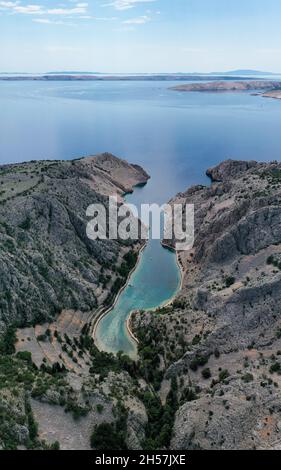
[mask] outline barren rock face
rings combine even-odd
[[[279,434],[276,423],[277,415],[281,405],[278,376],[270,374],[272,357],[280,350],[280,341],[276,335],[281,322],[280,312],[281,302],[281,277],[278,260],[281,249],[281,165],[276,163],[268,164],[259,164],[255,162],[242,162],[228,161],[208,171],[213,181],[219,181],[217,188],[222,187],[221,193],[211,191],[207,188],[196,193],[194,199],[201,222],[196,228],[197,235],[194,253],[194,262],[187,265],[186,284],[186,296],[191,299],[191,308],[196,308],[199,317],[204,316],[213,318],[214,323],[207,336],[181,360],[169,369],[168,376],[185,364],[188,368],[195,355],[204,354],[211,357],[216,349],[225,355],[218,365],[223,369],[230,361],[229,379],[219,380],[219,366],[210,371],[215,376],[212,388],[214,395],[209,397],[207,391],[197,401],[181,406],[176,419],[174,439],[171,446],[177,448],[266,448],[274,447]],[[194,287],[187,291],[190,278]],[[208,208],[202,213],[205,204]],[[275,380],[275,385],[270,385]]]
[[[214,182],[222,182],[231,181],[232,178],[237,178],[239,174],[243,173],[248,170],[257,166],[257,162],[253,161],[246,161],[228,160],[223,162],[219,165],[213,168],[208,169],[206,173],[211,179]]]
[[[280,376],[281,364],[281,164],[276,162],[269,163],[245,162],[228,160],[206,172],[213,179],[210,187],[196,186],[176,196],[171,203],[195,204],[195,243],[192,251],[180,253],[179,259],[184,271],[183,288],[173,306],[156,317],[153,313],[137,315],[134,320],[136,332],[141,331],[148,336],[151,328],[154,332],[155,344],[161,352],[161,363],[164,368],[164,382],[176,377],[179,389],[178,396],[180,406],[176,415],[171,449],[212,448],[225,449],[280,448],[279,412],[281,408]]]

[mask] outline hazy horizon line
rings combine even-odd
[[[5,70],[0,72],[1,75],[38,75],[61,74],[72,74],[115,75],[176,75],[193,75],[198,74],[206,75],[219,74],[242,73],[250,73],[267,74],[276,75],[281,74],[281,72],[272,72],[271,70],[249,69],[231,69],[216,71],[208,71],[210,72],[202,71],[166,71],[134,72],[126,71],[128,72],[117,72],[113,71],[107,72],[100,71],[78,70],[60,70],[38,71],[7,71]]]

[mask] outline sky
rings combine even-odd
[[[226,71],[236,69],[254,69],[281,73],[281,0],[90,0],[86,2],[79,0],[0,0],[0,72],[23,72],[28,73],[58,71],[83,71],[111,73],[161,73]]]

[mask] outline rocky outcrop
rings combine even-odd
[[[223,162],[219,165],[215,167],[211,168],[206,171],[207,176],[211,177],[212,182],[224,182],[231,181],[232,178],[237,178],[239,174],[243,173],[248,170],[257,166],[258,166],[258,163],[254,161],[239,161],[230,159]]]
[[[210,368],[210,374],[214,375],[211,396],[205,387],[196,401],[182,405],[176,417],[172,448],[181,449],[191,448],[224,449],[279,448],[279,442],[278,411],[281,405],[281,395],[279,391],[279,379],[272,366],[280,348],[279,332],[280,324],[281,274],[278,260],[281,247],[281,165],[276,162],[265,164],[229,160],[207,172],[213,182],[211,188],[203,188],[192,196],[198,216],[196,227],[196,237],[192,260],[187,265],[184,293],[203,325],[207,318],[212,319],[212,325],[207,335],[199,335],[198,344],[167,370],[167,376],[180,375],[191,368],[198,355],[205,356],[209,365],[215,351],[223,354],[224,360]],[[193,381],[201,386],[200,366],[197,373],[193,373]],[[227,369],[226,378],[220,378],[220,370]],[[244,359],[248,353],[254,360]],[[192,198],[187,194],[188,203]]]
[[[171,449],[227,449],[280,448],[281,442],[279,411],[281,406],[280,380],[281,366],[281,244],[281,164],[276,162],[263,163],[228,160],[207,171],[212,181],[209,187],[196,186],[176,196],[170,203],[195,204],[195,241],[192,250],[178,254],[184,272],[183,287],[174,304],[156,318],[154,313],[136,315],[134,319],[135,332],[153,331],[157,338],[155,346],[161,353],[161,363],[164,368],[164,384],[172,378],[177,380],[179,407],[176,417]],[[178,241],[173,240],[172,247]]]
[[[262,94],[263,97],[266,98],[276,99],[280,100],[281,98],[281,90],[272,90],[274,91],[269,91]]]
[[[262,387],[256,381],[246,384],[237,376],[226,386],[215,386],[214,397],[203,396],[197,400],[187,403],[180,408],[176,417],[175,433],[170,447],[176,450],[190,450],[195,449],[220,450],[271,449],[280,450],[280,421],[279,416],[281,404],[280,393],[273,387]]]
[[[196,83],[179,85],[171,88],[171,90],[182,92],[225,92],[246,91],[269,90],[280,90],[280,82],[276,81],[258,80],[260,81],[252,80],[245,80],[243,81],[209,81],[205,83]]]

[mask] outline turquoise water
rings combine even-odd
[[[281,101],[266,99],[246,93],[221,94],[203,93],[180,93],[169,90],[176,82],[0,82],[0,164],[37,159],[67,159],[108,151],[129,161],[142,165],[152,177],[145,188],[138,188],[130,198],[132,203],[165,203],[178,192],[186,190],[191,184],[206,184],[205,170],[227,158],[254,159],[261,161],[280,160],[281,154],[280,124],[281,120]],[[98,334],[103,347],[116,351],[121,349],[134,356],[136,346],[127,340],[124,320],[132,308],[152,308],[167,300],[176,292],[179,282],[179,272],[174,254],[162,248],[158,241],[152,241],[143,254],[139,265],[130,282],[131,286],[123,292],[115,308],[100,324]]]
[[[136,270],[132,275],[130,279],[129,284],[121,294],[115,306],[99,323],[96,330],[95,338],[97,346],[104,351],[116,353],[122,351],[134,358],[136,357],[137,349],[135,341],[128,335],[126,324],[126,320],[132,310],[141,309],[152,309],[159,306],[173,297],[180,285],[180,273],[175,254],[168,250],[163,248],[157,240],[150,240],[147,246],[143,252]]]
[[[133,358],[137,358],[137,347],[136,343],[129,335],[126,326],[126,321],[132,311],[139,309],[144,310],[153,309],[169,301],[176,293],[180,287],[181,279],[181,273],[174,253],[167,249],[163,248],[159,240],[150,239],[141,254],[139,262],[136,269],[131,276],[128,284],[119,297],[115,307],[105,316],[99,321],[95,334],[95,340],[98,347],[104,351],[116,353],[122,351]],[[140,209],[140,201],[145,197],[145,193],[153,182],[150,181],[146,187],[136,187],[134,193],[126,197],[126,201],[130,203],[135,203]]]

